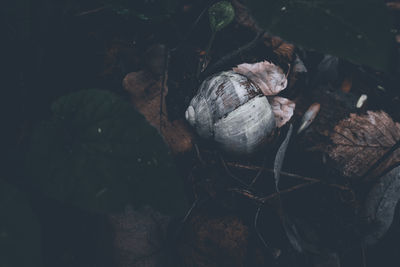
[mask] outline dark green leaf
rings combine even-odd
[[[214,32],[220,31],[232,22],[235,16],[235,13],[233,8],[230,2],[226,1],[220,1],[211,6],[208,11],[209,13],[209,20],[211,28]]]
[[[38,222],[32,211],[26,196],[11,185],[0,179],[0,267],[18,267],[27,266],[38,267],[42,266],[41,251],[40,230]]]
[[[143,116],[134,110],[133,106],[108,91],[98,90],[86,90],[63,97],[54,103],[52,107],[53,115],[52,119],[41,124],[36,130],[32,140],[32,144],[28,159],[29,172],[33,175],[33,185],[52,197],[90,210],[101,211],[112,211],[119,210],[127,204],[131,204],[137,207],[147,204],[151,205],[158,210],[169,214],[182,211],[185,205],[182,182],[177,173],[168,149],[156,129],[149,125]]]
[[[359,64],[364,64],[382,70],[390,70],[394,48],[394,40],[391,31],[391,21],[383,1],[377,0],[355,0],[351,1],[343,0],[281,0],[277,1],[267,0],[244,0],[260,25],[272,33],[298,45],[311,49],[341,57]]]

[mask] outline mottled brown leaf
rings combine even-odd
[[[276,36],[271,36],[265,33],[264,38],[264,44],[272,48],[274,54],[283,62],[291,62],[293,58],[295,49],[295,47],[293,44],[285,42],[285,41],[280,38]]]
[[[332,147],[328,151],[329,157],[336,162],[338,168],[344,176],[351,177],[361,177],[367,174],[371,166],[378,162],[400,139],[400,124],[394,122],[388,114],[382,111],[373,112],[369,111],[364,115],[350,114],[350,117],[339,122],[335,127],[333,132],[330,137],[333,143]],[[382,163],[378,164],[377,168],[367,175],[375,176],[379,175],[390,166],[400,161],[400,149],[392,152]]]
[[[171,149],[175,153],[183,153],[190,150],[192,147],[192,135],[183,120],[175,120],[173,121],[169,120],[166,108],[165,97],[168,91],[165,86],[163,96],[161,99],[161,79],[155,79],[153,75],[145,71],[140,71],[138,72],[134,72],[127,74],[123,81],[124,88],[131,94],[131,98],[133,103],[140,113],[142,113],[149,123],[160,130],[160,122],[161,124],[161,134]],[[160,114],[160,105],[162,108],[162,114]]]

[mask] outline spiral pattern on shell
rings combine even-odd
[[[249,154],[257,150],[265,141],[276,126],[275,118],[267,98],[261,91],[258,86],[245,76],[233,71],[225,71],[210,77],[203,82],[186,111],[185,116],[188,121],[196,130],[201,137],[213,139],[217,143],[226,151],[241,154]]]

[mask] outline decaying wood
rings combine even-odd
[[[149,123],[159,130],[173,153],[183,153],[192,149],[193,143],[193,136],[185,122],[182,120],[178,120],[170,121],[166,110],[165,97],[168,91],[166,87],[161,101],[160,95],[160,91],[162,87],[162,80],[154,78],[154,77],[151,73],[144,71],[128,73],[123,81],[123,86],[131,95],[131,100],[138,111],[142,113]],[[160,115],[160,105],[162,107],[162,111]]]

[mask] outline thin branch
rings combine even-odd
[[[318,183],[317,181],[313,182],[310,182],[296,185],[287,189],[276,192],[269,195],[265,197],[260,197],[255,195],[251,192],[247,190],[243,189],[235,188],[229,188],[228,191],[236,193],[241,195],[254,201],[259,204],[264,204],[268,201],[277,197],[280,197],[280,195],[292,192],[305,187]]]
[[[241,184],[246,187],[249,187],[249,185],[239,178],[237,177],[233,174],[232,174],[221,155],[220,154],[220,159],[223,166],[228,175]]]
[[[236,193],[245,197],[258,203],[262,204],[263,202],[263,198],[255,195],[250,191],[245,189],[235,188],[229,188],[228,191]]]
[[[103,6],[90,10],[79,13],[74,16],[82,16],[96,13],[105,9],[109,7],[106,5],[104,6]]]
[[[263,162],[261,167],[254,178],[253,179],[249,185],[249,188],[252,188],[255,183],[256,182],[263,172],[265,168],[266,160],[266,158],[264,158]]]
[[[317,181],[313,181],[315,182],[310,182],[296,185],[287,189],[276,192],[269,195],[265,197],[260,197],[255,195],[251,192],[247,190],[243,189],[235,188],[229,188],[228,191],[233,192],[239,194],[256,202],[260,204],[264,204],[268,201],[277,197],[280,197],[280,195],[292,192],[305,187],[318,183]]]
[[[177,46],[171,49],[171,52],[174,52],[180,48],[182,44],[184,44],[189,38],[192,33],[200,21],[201,19],[209,8],[211,7],[214,2],[214,1],[211,0],[207,5],[202,11],[194,22],[189,31],[185,35],[182,39]]]
[[[361,178],[361,181],[364,177],[365,178],[370,174],[377,168],[387,159],[399,148],[400,148],[400,140],[399,140],[387,151],[373,164],[371,166],[365,173]]]
[[[347,191],[351,190],[351,189],[345,186],[337,184],[331,184],[325,183],[319,179],[303,176],[300,175],[282,171],[279,173],[284,176],[303,180],[303,181],[314,182],[320,183],[326,185],[343,190],[347,190]],[[246,165],[238,163],[230,162],[226,162],[227,165],[235,168],[246,169],[255,171],[259,171],[263,167],[248,165]],[[264,168],[264,170],[273,173],[273,169]]]
[[[192,213],[193,210],[197,205],[199,201],[199,198],[197,198],[193,203],[191,207],[189,209],[182,221],[183,225],[184,224]]]
[[[316,183],[318,183],[318,181],[314,181],[316,182],[312,182],[300,184],[297,185],[284,190],[281,190],[263,198],[260,200],[264,203],[274,198],[279,197],[280,197],[280,195],[292,192],[302,188],[305,187],[312,185]]]
[[[366,262],[366,258],[365,247],[363,240],[361,243],[361,251],[362,263],[363,265],[361,266],[365,267],[367,266]]]
[[[232,52],[226,55],[220,59],[215,63],[209,67],[205,69],[206,70],[202,73],[201,78],[202,78],[206,77],[215,72],[221,68],[229,62],[229,61],[238,56],[242,53],[252,49],[257,45],[264,33],[265,32],[259,32],[261,33],[257,33],[256,37],[251,41],[243,46]]]
[[[169,61],[169,50],[166,46],[165,48],[164,57],[164,69],[162,79],[162,81],[160,93],[160,109],[159,113],[160,119],[159,124],[160,122],[159,129],[161,136],[162,134],[162,119],[163,111],[164,93],[166,85],[166,81],[168,73]]]

